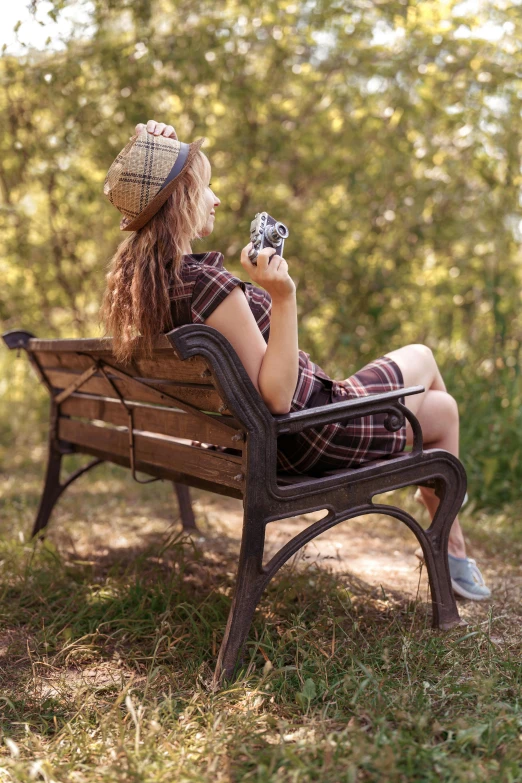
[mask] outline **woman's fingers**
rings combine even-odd
[[[162,135],[168,138],[172,138],[176,139],[178,138],[175,130],[173,126],[158,122],[154,120],[148,120],[147,124],[142,123],[138,123],[135,128],[135,133],[140,133],[146,128],[147,132],[157,136]]]
[[[274,267],[274,272],[279,276],[286,276],[288,273],[288,264],[284,258],[277,255],[278,256],[273,256],[271,262],[270,267]]]
[[[261,285],[270,293],[272,297],[286,297],[291,294],[295,294],[295,284],[288,273],[288,265],[285,259],[281,256],[277,255],[274,248],[265,248],[257,255],[257,264],[253,265],[250,261],[248,254],[252,247],[251,242],[244,247],[241,253],[241,263],[252,280],[256,283]]]
[[[157,135],[162,135],[163,131],[166,127],[166,123],[157,123],[155,128],[153,132],[154,135],[159,136]]]
[[[282,275],[283,277],[288,274],[288,265],[285,259],[277,254],[274,248],[268,247],[261,250],[256,259],[256,265],[251,264],[248,254],[252,247],[251,242],[244,247],[241,253],[241,264],[249,273],[252,278],[261,283],[270,281]]]
[[[248,253],[252,247],[252,242],[249,242],[242,250],[241,254],[240,259],[241,264],[246,268],[248,268],[248,266],[252,266],[252,265],[248,257]]]
[[[178,138],[174,128],[172,125],[167,125],[164,130],[163,134],[165,137],[177,139]]]
[[[276,252],[274,248],[267,247],[262,249],[259,253],[257,257],[257,264],[258,268],[265,270],[267,269],[272,258]]]

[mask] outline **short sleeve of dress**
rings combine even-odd
[[[191,304],[192,323],[203,323],[217,307],[236,286],[240,286],[245,292],[245,283],[224,269],[211,266],[204,265],[198,275],[193,290]]]

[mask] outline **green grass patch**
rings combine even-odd
[[[47,542],[34,544],[26,540],[39,494],[41,476],[22,471],[4,476],[2,537],[0,541],[0,650],[2,758],[0,762],[0,780],[76,782],[253,781],[257,783],[307,781],[522,781],[522,696],[520,584],[514,571],[514,592],[491,606],[480,607],[469,626],[445,634],[431,630],[431,609],[425,601],[375,587],[348,573],[334,574],[316,565],[287,565],[270,584],[257,611],[238,678],[217,691],[212,686],[212,672],[231,600],[237,554],[182,536],[173,514],[174,502],[167,482],[139,488],[122,469],[106,467],[80,481],[58,507]],[[499,556],[519,545],[517,527],[506,524],[502,537],[482,519],[479,525],[481,547],[495,546]],[[146,524],[153,516],[157,524],[148,530]],[[132,537],[141,524],[142,537]]]

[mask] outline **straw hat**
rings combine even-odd
[[[104,186],[104,193],[110,201],[124,216],[120,222],[120,229],[126,231],[136,231],[145,225],[159,210],[173,191],[177,178],[194,156],[201,144],[197,143],[186,144],[173,137],[156,136],[150,133],[145,128],[135,134],[118,155],[110,167],[106,176]]]

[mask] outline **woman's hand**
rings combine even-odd
[[[146,125],[142,123],[138,123],[135,128],[136,135],[146,128],[148,132],[156,136],[162,135],[168,138],[172,138],[176,139],[178,138],[173,126],[163,123],[159,123],[153,120],[149,120]]]
[[[296,287],[294,282],[288,273],[288,265],[285,259],[276,254],[275,248],[265,248],[258,253],[257,260],[257,266],[251,263],[248,254],[252,246],[251,242],[241,251],[241,264],[253,281],[266,289],[271,296],[273,300],[289,298],[295,294]]]

